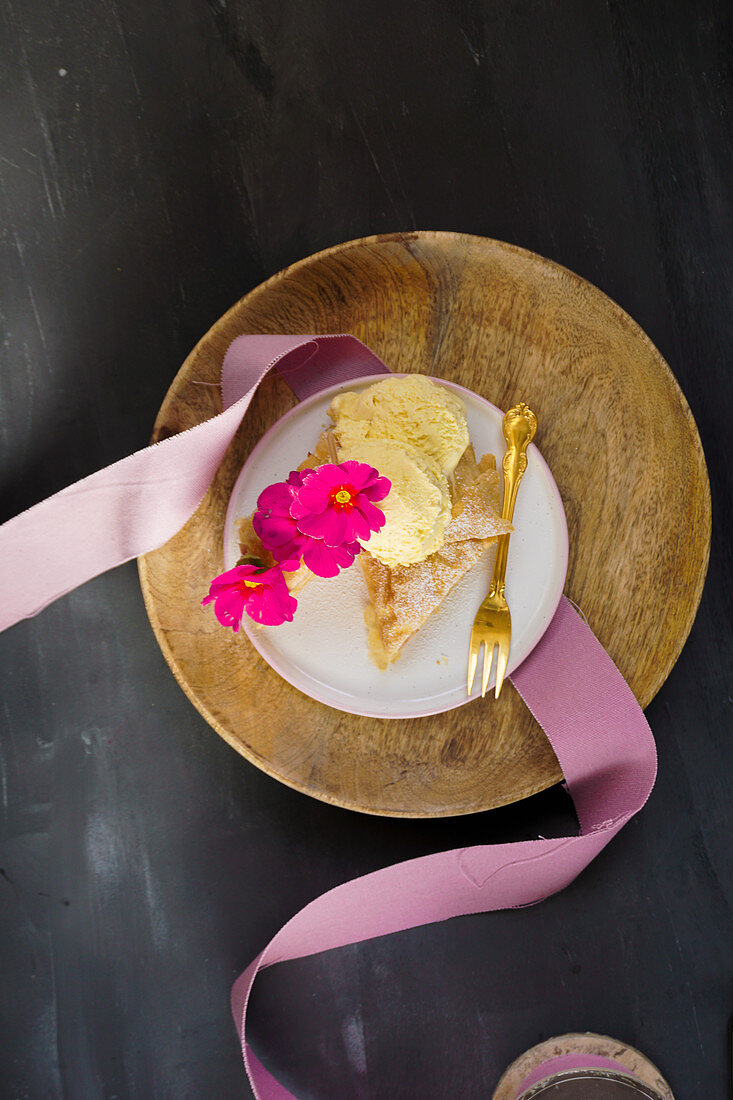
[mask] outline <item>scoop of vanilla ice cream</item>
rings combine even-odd
[[[402,376],[389,376],[359,392],[349,392],[339,395],[332,401],[329,412],[334,421],[336,438],[340,447],[353,449],[363,442],[374,440],[386,440],[412,447],[437,465],[441,472],[449,477],[469,443],[464,403],[450,391],[423,375]]]
[[[390,493],[377,505],[385,514],[385,524],[379,532],[373,533],[365,544],[371,554],[389,566],[420,561],[439,548],[442,543],[444,531],[451,514],[451,499],[447,478],[431,461],[414,448],[382,440],[368,440],[354,447],[339,448],[339,461],[354,459],[372,466],[391,481]]]
[[[457,396],[422,375],[388,376],[360,392],[348,392],[335,397],[329,409],[340,462],[352,459],[372,465],[392,483],[390,494],[378,505],[385,513],[386,524],[365,543],[370,553],[390,567],[421,561],[440,548],[451,513],[451,500],[448,480],[469,442],[464,405]]]

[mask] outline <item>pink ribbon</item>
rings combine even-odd
[[[100,573],[161,546],[182,527],[201,502],[262,378],[276,365],[287,382],[296,381],[300,398],[347,378],[387,371],[381,360],[353,336],[249,336],[236,339],[226,357],[222,373],[222,413],[195,427],[140,451],[72,485],[0,526],[0,631],[40,611],[61,596]]]
[[[578,812],[581,834],[566,838],[464,848],[415,859],[345,883],[309,903],[279,931],[233,986],[232,1006],[252,1087],[259,1100],[286,1100],[293,1097],[258,1061],[245,1039],[246,1008],[253,981],[263,967],[459,915],[532,904],[565,887],[583,870],[648,798],[656,773],[656,753],[651,731],[631,691],[588,626],[564,598],[540,643],[511,678],[553,745]],[[262,377],[275,365],[301,399],[343,380],[388,371],[380,359],[352,336],[241,336],[229,348],[222,369],[222,413],[187,431],[141,451],[73,485],[0,527],[0,630],[40,611],[55,599],[107,569],[160,546],[181,528],[201,501]],[[473,703],[478,721],[481,707],[488,704]]]
[[[656,753],[652,733],[632,692],[604,649],[565,597],[542,639],[511,679],[552,743],[576,806],[581,827],[580,835],[557,839],[468,847],[407,861],[346,883],[313,900],[287,923],[233,985],[232,1007],[252,1088],[259,1100],[294,1100],[254,1056],[245,1039],[246,1006],[255,977],[263,967],[459,915],[523,906],[539,901],[567,886],[646,802],[656,776]]]

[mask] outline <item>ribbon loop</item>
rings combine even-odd
[[[589,627],[564,597],[543,638],[511,679],[553,745],[578,812],[582,831],[575,837],[473,847],[421,857],[345,883],[311,902],[281,929],[233,986],[232,1007],[252,1088],[259,1100],[294,1100],[257,1059],[245,1040],[246,1009],[253,981],[262,967],[460,915],[533,904],[567,886],[646,802],[656,775],[656,753],[651,732],[632,692]],[[300,398],[360,376],[388,372],[382,360],[352,336],[259,336],[241,336],[231,344],[222,366],[222,413],[195,427],[141,451],[73,485],[0,527],[0,630],[38,612],[59,596],[107,569],[159,547],[182,527],[204,496],[261,380],[274,365]],[[481,704],[473,702],[477,722],[482,715]]]

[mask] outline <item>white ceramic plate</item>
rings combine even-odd
[[[276,672],[306,695],[342,711],[374,717],[399,718],[425,716],[457,707],[469,701],[465,688],[468,642],[474,615],[488,589],[491,567],[483,560],[466,575],[425,625],[406,643],[398,660],[386,671],[379,671],[369,658],[363,612],[367,600],[366,587],[358,562],[334,579],[313,578],[300,593],[294,621],[275,627],[257,627],[245,616],[243,626],[252,644]],[[508,674],[528,656],[552,619],[563,590],[568,560],[568,534],[561,497],[547,465],[533,443],[528,450],[528,466],[518,493],[509,552],[506,594],[512,617],[512,640]],[[255,511],[257,497],[266,485],[282,480],[299,465],[330,421],[326,412],[335,393],[361,389],[385,375],[357,379],[326,390],[300,403],[271,427],[251,453],[234,486],[225,520],[224,557],[226,570],[234,566],[240,555],[235,520]],[[505,448],[501,411],[471,391],[439,379],[433,379],[459,395],[466,405],[468,426],[476,454],[494,453],[499,469]],[[474,696],[480,692],[480,668],[476,676]]]

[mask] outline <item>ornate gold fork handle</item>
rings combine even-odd
[[[527,448],[537,431],[537,417],[527,405],[523,402],[507,410],[504,418],[502,428],[507,447],[502,463],[504,478],[504,494],[502,508],[502,518],[512,521],[513,514],[519,485],[527,466]],[[497,550],[489,592],[489,596],[504,598],[505,582],[510,534],[499,536]]]
[[[481,696],[485,696],[495,648],[498,647],[495,698],[499,697],[508,663],[511,640],[511,615],[504,593],[509,541],[510,535],[500,535],[489,592],[476,613],[470,635],[467,681],[467,691],[470,696],[480,649],[484,646],[484,659],[481,682]],[[526,450],[536,431],[537,418],[525,403],[521,403],[508,410],[503,421],[503,432],[507,445],[503,461],[504,482],[503,519],[512,520],[518,487],[527,465]]]

